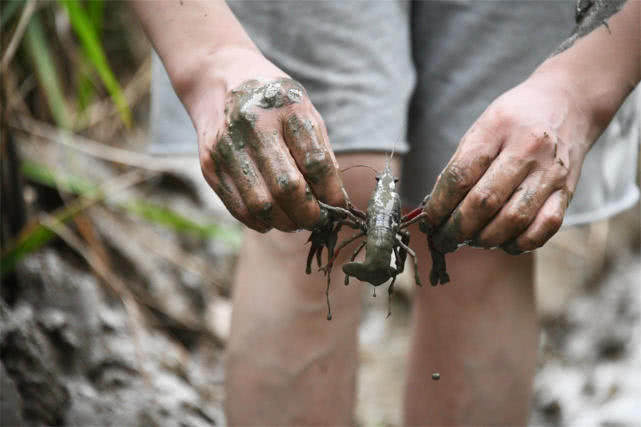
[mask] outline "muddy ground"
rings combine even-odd
[[[122,200],[143,195],[195,218],[220,216],[220,206],[208,198],[208,193],[192,182],[200,176],[194,165],[178,168],[191,173],[163,172],[141,186],[86,211],[106,255],[107,272],[117,273],[114,283],[78,250],[58,239],[20,263],[15,284],[3,280],[3,297],[0,307],[0,406],[2,425],[193,426],[226,425],[222,409],[224,373],[221,362],[230,319],[229,283],[235,257],[233,246],[170,231],[121,210]],[[538,300],[542,323],[540,352],[531,419],[531,426],[634,426],[641,417],[641,289],[641,253],[639,249],[639,206],[609,221],[561,232],[537,257]],[[361,352],[357,421],[362,426],[401,425],[401,402],[411,306],[410,279],[402,287],[407,298],[396,298],[392,317],[386,320],[386,298],[373,299],[364,293],[365,314],[360,332]],[[28,181],[24,191],[28,209],[35,210],[53,197],[50,190]],[[55,165],[59,157],[37,148],[22,140],[23,156]],[[96,176],[113,174],[97,161],[77,158],[66,167],[90,170]]]

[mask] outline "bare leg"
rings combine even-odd
[[[226,411],[229,423],[234,426],[267,425],[328,425],[335,426],[352,425],[357,361],[357,329],[360,316],[360,287],[331,287],[333,321],[327,322],[325,314],[325,277],[320,273],[305,274],[307,233],[282,233],[273,231],[265,235],[248,231],[238,263],[233,292],[233,308],[232,329],[226,356]],[[375,183],[369,171],[355,169],[344,176],[347,191],[356,206],[365,206]],[[382,153],[337,156],[342,167],[364,163],[380,169],[385,166],[386,156]],[[340,280],[341,270],[337,268],[331,278]],[[342,263],[345,257],[341,256],[335,262]]]
[[[417,290],[413,316],[414,326],[405,399],[405,424],[409,426],[421,425],[456,426],[485,425],[526,425],[537,352],[538,329],[536,321],[532,274],[533,256],[529,254],[516,257],[497,251],[463,248],[453,254],[448,254],[451,283],[437,288],[422,288]],[[424,239],[416,239],[416,251],[419,258],[421,275],[427,277],[430,267]],[[440,372],[440,381],[432,381],[431,372]],[[411,233],[419,233],[414,226]]]

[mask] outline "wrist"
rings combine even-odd
[[[172,83],[178,95],[185,106],[197,130],[209,127],[212,122],[217,123],[222,120],[226,94],[247,80],[258,78],[276,78],[288,76],[265,58],[254,45],[248,46],[228,46],[199,54],[194,54],[182,64],[180,71],[169,72],[172,77]]]
[[[556,90],[560,94],[568,99],[568,104],[583,120],[585,124],[584,135],[590,146],[605,129],[616,112],[625,97],[621,90],[621,86],[614,81],[612,75],[595,69],[578,69],[561,61],[556,57],[552,57],[543,63],[533,74],[530,79],[545,80],[552,90]]]

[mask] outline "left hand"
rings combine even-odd
[[[451,252],[464,243],[487,248],[500,247],[509,253],[516,254],[539,248],[558,231],[578,181],[583,160],[591,144],[592,123],[581,104],[581,97],[574,94],[568,79],[557,78],[553,73],[535,73],[525,82],[505,93],[492,103],[463,137],[454,155],[438,179],[425,209],[427,226],[437,231],[433,238],[435,246],[443,252]]]

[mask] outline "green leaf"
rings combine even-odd
[[[82,121],[87,118],[82,114],[91,103],[96,95],[93,75],[94,69],[91,65],[91,61],[85,52],[83,52],[76,76],[75,82],[76,94],[76,103],[81,114],[78,120]],[[90,0],[86,2],[87,6],[87,13],[98,38],[100,40],[103,30],[104,0]]]
[[[4,26],[14,15],[18,11],[19,7],[24,4],[24,0],[9,0],[0,2],[0,31]]]
[[[160,205],[141,200],[134,200],[127,202],[115,202],[115,206],[128,212],[143,218],[150,222],[173,230],[177,232],[189,234],[205,239],[219,239],[235,248],[240,247],[241,237],[240,227],[222,225],[214,223],[201,224],[190,219],[179,213]],[[39,184],[56,188],[75,194],[99,200],[107,195],[99,193],[99,187],[86,179],[69,174],[56,172],[49,168],[36,162],[28,161],[22,161],[22,173],[28,179]],[[35,224],[22,233],[14,243],[10,245],[0,258],[0,276],[12,270],[18,261],[39,249],[55,237],[54,233],[46,227],[40,224]],[[87,207],[76,199],[56,214],[54,218],[63,222],[67,221]]]
[[[25,238],[18,240],[17,244],[5,251],[0,259],[0,276],[1,276],[13,270],[18,262],[26,256],[35,251],[51,240],[54,236],[53,232],[47,228],[40,225],[38,225],[28,233]]]
[[[87,56],[98,73],[102,81],[119,111],[121,119],[127,127],[131,127],[131,113],[128,105],[121,88],[112,70],[109,65],[92,20],[85,9],[81,6],[78,0],[57,0],[66,10],[73,28],[80,41]]]
[[[79,195],[93,194],[98,190],[98,186],[84,179],[68,174],[58,174],[44,166],[38,163],[26,160],[22,160],[21,169],[23,175],[30,180],[43,185],[55,188],[59,188],[64,191]]]
[[[210,238],[222,240],[236,248],[239,246],[241,237],[238,229],[213,223],[203,224],[198,223],[180,214],[161,205],[156,204],[141,200],[129,202],[126,206],[127,211],[138,215],[146,219],[151,222],[170,228],[178,232],[195,235],[201,238]]]
[[[89,0],[86,2],[87,6],[87,12],[90,19],[97,35],[99,39],[102,35],[103,27],[104,5],[104,0]]]
[[[38,15],[34,13],[25,33],[25,38],[26,48],[30,58],[34,65],[37,78],[45,93],[48,105],[56,124],[62,128],[69,129],[72,123],[71,116],[67,108],[58,71],[51,56],[51,51],[47,39],[44,34],[43,28]]]

